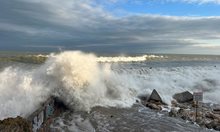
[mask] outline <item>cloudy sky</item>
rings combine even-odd
[[[167,53],[190,54],[220,54],[220,0],[0,0],[0,51],[47,51],[72,50],[80,50],[88,52],[105,53]]]

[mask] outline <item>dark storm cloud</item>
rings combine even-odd
[[[149,50],[154,51],[165,49],[175,49],[187,47],[194,45],[199,45],[200,40],[204,40],[220,39],[220,26],[219,28],[220,21],[220,17],[178,17],[154,15],[131,15],[123,17],[116,17],[105,11],[101,5],[97,5],[94,1],[84,0],[80,1],[72,0],[58,1],[60,0],[11,0],[9,1],[0,1],[0,46],[2,50],[9,49],[31,49],[40,48],[47,50],[51,49],[53,50],[59,47],[66,49],[73,49],[100,52],[100,51],[107,52],[117,51],[120,52],[144,52]]]

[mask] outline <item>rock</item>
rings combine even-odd
[[[220,114],[220,107],[217,107],[213,108],[213,113],[216,114]]]
[[[150,107],[148,108],[153,109],[161,111],[162,109],[163,108],[159,105],[157,105],[153,103],[146,103],[146,107]]]
[[[148,100],[149,103],[151,101],[162,102],[162,100],[160,96],[156,90],[154,89],[151,94]]]
[[[173,97],[176,101],[180,103],[184,103],[188,102],[193,101],[193,96],[189,91],[185,91],[185,92],[175,94]]]
[[[1,121],[0,122],[0,131],[9,132],[13,131],[14,132],[31,132],[32,130],[30,123],[25,119],[24,119],[21,117],[18,117],[14,118],[8,118]]]
[[[179,107],[183,109],[188,109],[190,107],[188,105],[184,104],[177,104],[177,107]]]
[[[212,112],[213,119],[220,122],[220,115],[213,113]]]
[[[220,131],[220,124],[218,124],[214,129],[218,131]]]
[[[182,119],[187,120],[188,120],[192,121],[192,117],[190,115],[190,111],[186,109],[181,108],[178,110],[178,114]]]
[[[208,113],[205,113],[205,117],[208,118],[213,119],[211,120],[217,119],[217,116],[214,114],[210,112],[206,112]]]
[[[172,100],[171,102],[171,106],[174,107],[178,107],[178,102],[176,100]]]
[[[214,129],[219,131],[220,129],[220,123],[215,121],[211,121],[210,123],[204,125],[206,126],[206,127],[210,129]]]
[[[172,108],[171,109],[169,113],[169,116],[173,117],[177,117],[178,115],[179,108],[174,108],[176,107]]]

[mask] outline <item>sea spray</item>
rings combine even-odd
[[[40,102],[45,101],[48,95],[50,90],[45,87],[42,86],[45,85],[41,83],[42,77],[41,78],[37,78],[32,75],[36,74],[32,71],[26,71],[25,69],[8,67],[1,71],[0,74],[0,92],[1,90],[0,97],[0,119],[2,119],[8,117],[14,117],[18,115],[23,116],[25,116],[30,113],[38,107]]]
[[[109,64],[101,64],[96,61],[97,59],[95,55],[91,54],[85,54],[81,52],[78,51],[74,52],[63,52],[57,55],[51,54],[45,63],[38,67],[34,69],[25,69],[25,67],[7,67],[3,69],[0,73],[0,89],[1,93],[0,100],[0,119],[8,117],[14,117],[18,115],[25,117],[39,107],[40,103],[44,102],[50,96],[56,96],[63,100],[63,102],[67,104],[70,107],[77,110],[83,110],[88,111],[94,106],[100,105],[101,106],[111,106],[128,107],[132,105],[135,99],[133,91],[127,87],[131,87],[130,83],[120,82],[118,78],[122,78],[118,75],[115,75],[111,70]]]
[[[91,108],[98,105],[101,106],[116,106],[127,107],[132,105],[135,99],[133,91],[126,86],[125,82],[120,82],[119,80],[120,76],[116,76],[110,68],[109,64],[101,64],[96,61],[98,59],[92,54],[85,54],[81,52],[65,52],[58,55],[52,57],[47,60],[46,65],[48,65],[47,71],[47,75],[53,78],[53,82],[57,84],[57,87],[54,94],[63,100],[67,104],[73,108],[79,110],[84,110],[88,111]]]

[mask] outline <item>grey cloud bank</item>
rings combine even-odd
[[[103,7],[95,3],[95,1],[85,0],[80,1],[76,0],[67,0],[63,1],[55,0],[12,0],[8,1],[0,1],[0,49],[3,50],[40,51],[56,51],[60,48],[70,50],[79,50],[102,53],[144,53],[148,52],[155,53],[178,53],[219,54],[220,48],[217,43],[220,42],[220,17],[182,17],[139,14],[141,15],[131,15],[118,17],[113,15],[109,12],[105,11]],[[215,44],[215,48],[211,46]],[[205,45],[212,45],[210,46],[203,46]]]

